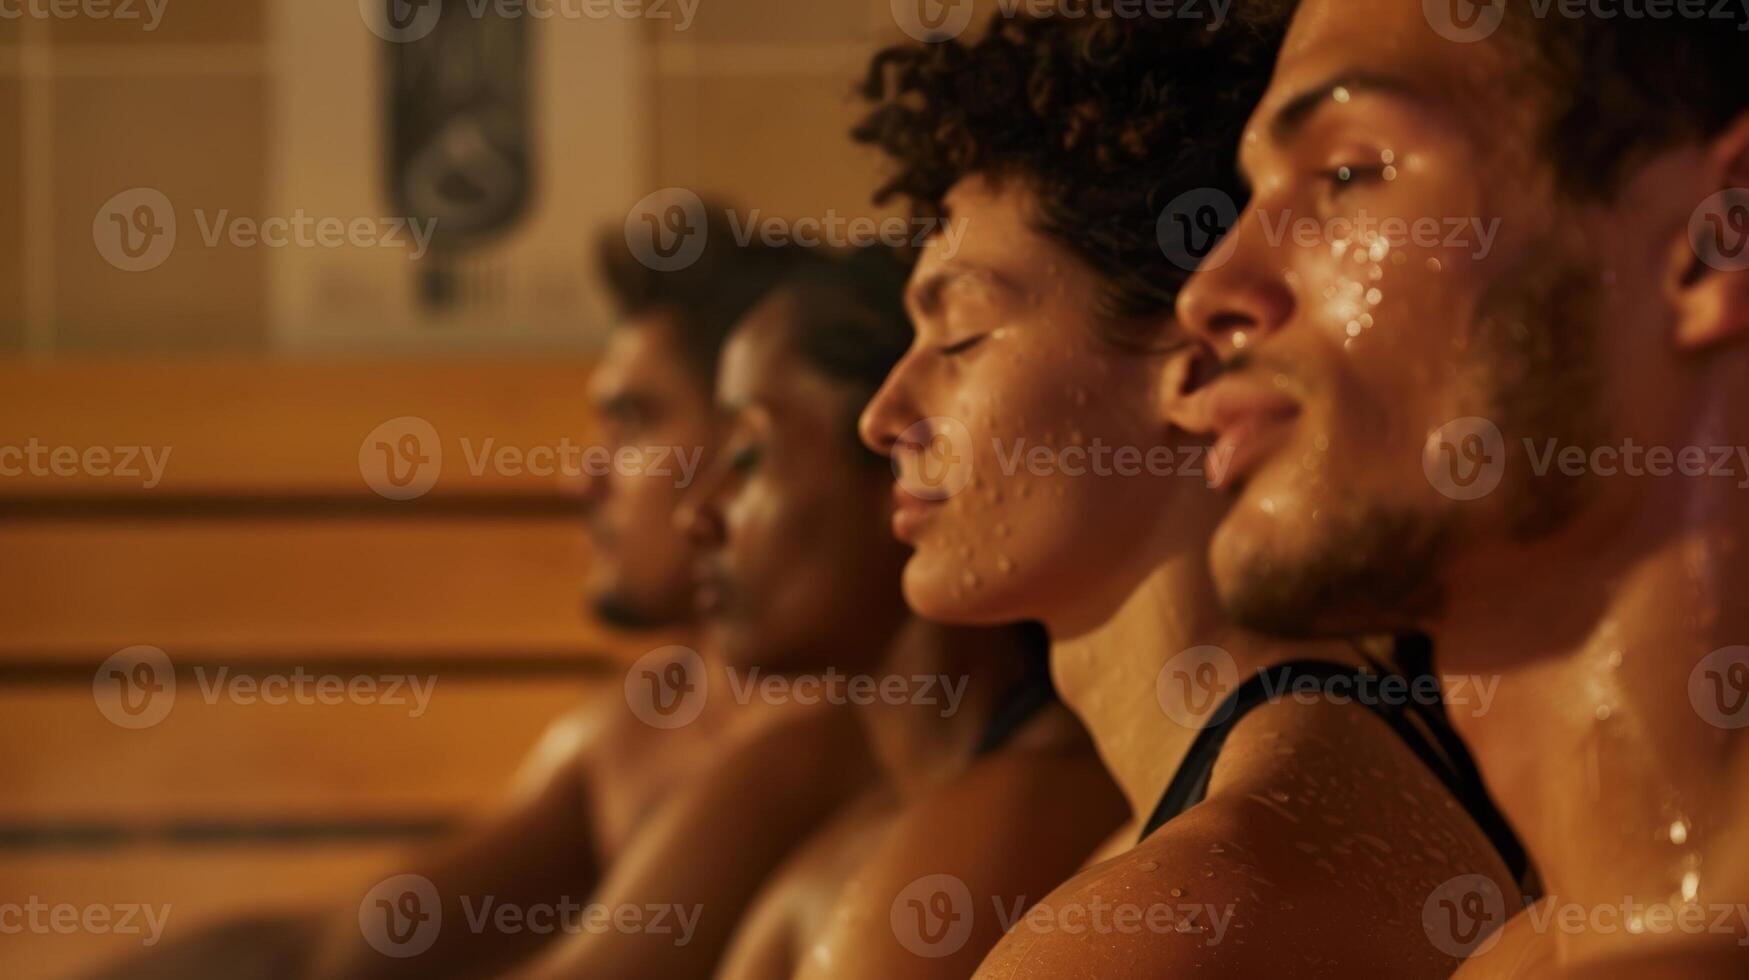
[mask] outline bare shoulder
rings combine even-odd
[[[833,968],[817,975],[838,978],[930,977],[961,978],[970,974],[1026,904],[1075,871],[1126,816],[1125,804],[1093,754],[1016,746],[979,760],[951,780],[910,800],[861,860],[843,890],[820,946]]]
[[[1236,726],[1215,770],[1208,797],[1128,852],[1085,870],[1045,897],[1001,941],[978,975],[989,980],[1083,974],[1117,978],[1186,974],[1238,978],[1262,975],[1448,977],[1459,963],[1422,915],[1431,897],[1452,878],[1477,873],[1503,882],[1507,874],[1488,842],[1438,781],[1378,718],[1356,706],[1285,703],[1261,708]]]

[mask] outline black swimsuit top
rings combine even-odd
[[[1225,700],[1200,732],[1143,829],[1141,840],[1206,797],[1213,769],[1228,735],[1251,710],[1292,693],[1300,678],[1311,678],[1321,685],[1334,678],[1350,679],[1358,683],[1375,683],[1380,677],[1332,661],[1303,660],[1272,667],[1251,677]],[[1383,704],[1379,698],[1356,698],[1352,700],[1372,710],[1405,742],[1448,789],[1487,836],[1517,881],[1529,886],[1528,861],[1523,848],[1489,798],[1473,760],[1441,714],[1408,698],[1405,704]]]
[[[1048,674],[1033,674],[1014,686],[993,714],[974,750],[975,757],[982,757],[1001,748],[1014,733],[1041,710],[1057,698]]]

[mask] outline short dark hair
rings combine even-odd
[[[902,195],[920,215],[943,217],[943,197],[962,178],[1021,179],[1036,196],[1038,229],[1088,262],[1108,283],[1101,312],[1120,320],[1168,314],[1191,271],[1172,261],[1155,230],[1162,210],[1180,193],[1204,187],[1224,192],[1242,207],[1246,194],[1236,175],[1235,158],[1245,122],[1266,88],[1287,17],[1272,3],[1255,5],[1216,28],[1185,16],[1141,19],[994,16],[986,33],[972,44],[951,40],[893,46],[874,56],[862,92],[876,106],[853,131],[853,139],[879,147],[896,163],[896,172],[876,193],[877,204]]]
[[[802,362],[850,390],[847,438],[859,446],[855,419],[912,344],[913,329],[902,302],[909,270],[893,249],[882,246],[870,246],[843,253],[821,253],[799,264],[774,292],[794,299],[793,337]]]
[[[1749,108],[1749,23],[1712,17],[1710,0],[1707,17],[1536,17],[1527,6],[1515,3],[1505,21],[1534,51],[1531,67],[1543,100],[1542,151],[1559,169],[1562,186],[1584,200],[1611,197],[1633,165],[1680,142],[1704,140],[1716,135]]]
[[[637,318],[655,314],[671,314],[690,365],[705,384],[713,384],[722,346],[734,325],[798,264],[803,250],[796,245],[772,246],[754,239],[742,245],[728,216],[730,208],[721,202],[705,202],[704,248],[695,261],[675,271],[657,271],[635,255],[622,229],[615,227],[601,231],[596,248],[597,268],[621,317]]]

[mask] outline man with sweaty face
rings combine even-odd
[[[779,724],[740,724],[728,698],[704,698],[696,717],[683,726],[657,727],[647,705],[634,703],[627,685],[613,683],[553,728],[526,762],[510,800],[447,844],[404,858],[392,872],[429,879],[442,906],[442,927],[428,950],[405,958],[388,958],[364,942],[357,899],[340,902],[332,915],[235,923],[207,931],[116,971],[120,976],[292,976],[349,977],[497,975],[553,937],[534,930],[469,929],[465,902],[528,909],[587,903],[595,892],[664,850],[661,814],[712,805],[700,772],[723,772],[748,745],[761,746],[759,766],[794,739]],[[737,244],[722,206],[709,208],[702,253],[684,269],[657,272],[634,256],[618,229],[603,235],[598,247],[601,274],[622,315],[610,336],[588,392],[604,446],[616,460],[625,451],[667,452],[667,466],[611,467],[577,487],[592,549],[586,604],[601,621],[629,630],[646,631],[660,643],[685,642],[695,626],[692,580],[693,549],[673,521],[678,502],[715,451],[712,380],[727,331],[798,261],[797,250]],[[654,652],[631,670],[663,678],[678,667],[689,680],[722,685],[720,660],[707,647],[697,652],[676,647],[674,657]],[[696,949],[709,950],[714,919],[700,919]],[[798,773],[813,765],[804,751],[790,760]],[[800,833],[813,819],[802,815],[790,834]]]
[[[1179,299],[1180,316],[1220,359],[1219,378],[1185,393],[1174,413],[1232,454],[1225,482],[1235,501],[1210,546],[1213,575],[1224,604],[1245,623],[1296,635],[1417,627],[1432,634],[1442,678],[1498,681],[1490,711],[1452,713],[1494,794],[1541,870],[1546,898],[1515,908],[1480,868],[1408,901],[1434,944],[1471,954],[1460,975],[1475,977],[1741,977],[1749,974],[1749,806],[1749,470],[1739,459],[1749,435],[1749,91],[1741,80],[1749,47],[1742,10],[1709,4],[1610,17],[1531,4],[1406,3],[1402,0],[1303,0],[1238,157],[1254,196]]]
[[[1002,932],[991,902],[1017,911],[1078,865],[1119,820],[1120,801],[1079,725],[1052,697],[1040,639],[1035,627],[965,628],[929,623],[906,608],[899,583],[907,549],[890,535],[895,484],[889,461],[858,444],[855,419],[874,388],[911,340],[911,328],[901,304],[905,268],[887,249],[871,249],[803,271],[780,287],[736,330],[725,351],[717,393],[727,427],[719,460],[688,500],[682,515],[701,546],[700,582],[710,630],[728,661],[799,679],[831,671],[870,683],[838,689],[853,700],[838,711],[861,731],[875,763],[863,790],[804,842],[760,891],[717,974],[718,980],[964,979]]]
[[[1441,721],[1398,702],[1352,703],[1359,685],[1407,681],[1389,662],[1344,640],[1296,644],[1239,629],[1221,612],[1206,570],[1207,545],[1225,504],[1203,481],[1225,463],[1171,424],[1164,410],[1192,339],[1172,317],[1173,301],[1195,262],[1162,248],[1162,207],[1238,191],[1228,162],[1250,109],[1267,84],[1280,22],[1232,21],[1215,32],[1190,19],[1105,23],[1067,17],[996,19],[980,39],[900,47],[877,58],[867,91],[876,106],[857,134],[888,152],[895,169],[885,188],[958,232],[934,237],[918,256],[907,294],[918,337],[862,415],[864,443],[893,457],[905,489],[893,529],[915,549],[903,575],[907,601],[924,616],[950,622],[1042,621],[1050,631],[1053,675],[1127,797],[1131,819],[1094,859],[1018,916],[977,972],[978,978],[1354,976],[1449,977],[1459,958],[1429,945],[1406,900],[1476,866],[1505,879],[1513,843],[1445,741]],[[1331,684],[1331,694],[1234,707],[1227,694],[1288,675]],[[953,456],[962,460],[958,492],[931,494],[923,472]]]

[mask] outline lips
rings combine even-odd
[[[1216,436],[1209,464],[1210,486],[1217,489],[1230,488],[1245,477],[1286,440],[1300,411],[1299,403],[1278,390],[1239,378],[1228,378],[1216,382],[1190,397],[1174,414],[1179,425],[1194,433]]]
[[[700,562],[694,566],[693,580],[694,584],[693,598],[695,611],[701,615],[709,616],[721,611],[724,606],[727,592],[724,575],[709,562]]]
[[[894,536],[903,543],[912,544],[921,532],[933,519],[942,501],[924,499],[906,490],[898,482],[893,485],[894,510],[892,517],[892,527]]]

